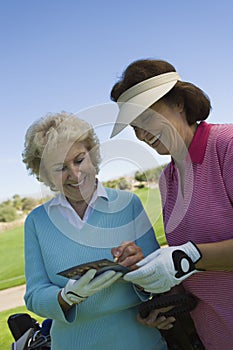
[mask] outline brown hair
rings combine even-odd
[[[211,107],[210,101],[207,95],[198,87],[188,82],[178,81],[175,85],[166,95],[161,98],[164,102],[171,105],[175,105],[179,103],[183,104],[186,114],[186,119],[190,125],[198,121],[205,120],[209,115]],[[116,102],[121,94],[133,86],[145,80],[164,73],[171,72],[176,72],[174,66],[167,62],[162,60],[142,59],[132,62],[125,70],[120,79],[113,87],[111,91],[111,99]]]

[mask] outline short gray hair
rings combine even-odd
[[[35,175],[38,180],[53,189],[53,185],[48,178],[43,170],[41,166],[44,150],[48,151],[55,147],[58,142],[67,142],[71,143],[80,142],[84,142],[87,149],[90,153],[91,160],[98,174],[99,170],[99,165],[101,160],[100,155],[100,146],[98,138],[94,131],[93,127],[87,122],[77,117],[76,115],[65,112],[60,113],[52,114],[48,114],[44,117],[34,122],[27,130],[25,137],[24,149],[22,155],[22,159],[31,175]]]

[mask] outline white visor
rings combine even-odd
[[[115,122],[111,136],[112,137],[116,136],[120,132],[128,125],[147,109],[172,89],[178,80],[180,80],[179,74],[176,72],[169,72],[151,78],[143,81],[130,88],[120,95],[117,101],[119,111],[116,122]]]

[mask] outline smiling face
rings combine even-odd
[[[184,150],[188,148],[194,134],[194,127],[189,125],[186,119],[184,109],[183,111],[183,106],[176,106],[172,107],[166,104],[162,101],[157,101],[151,108],[147,110],[133,121],[131,124],[135,131],[137,138],[146,143],[160,154],[163,155],[171,155],[177,157],[184,152]]]
[[[64,194],[68,198],[70,202],[74,201],[75,202],[84,201],[88,204],[96,187],[96,170],[91,161],[90,155],[86,147],[84,142],[75,142],[69,147],[65,146],[63,143],[58,145],[55,152],[50,152],[46,158],[46,165],[47,175],[57,190]]]

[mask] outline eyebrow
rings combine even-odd
[[[54,167],[63,165],[70,161],[70,160],[67,160],[67,161],[56,163],[51,165],[51,167]],[[77,157],[81,156],[85,156],[87,153],[83,151],[84,152],[79,153],[72,158],[71,160],[78,158]]]

